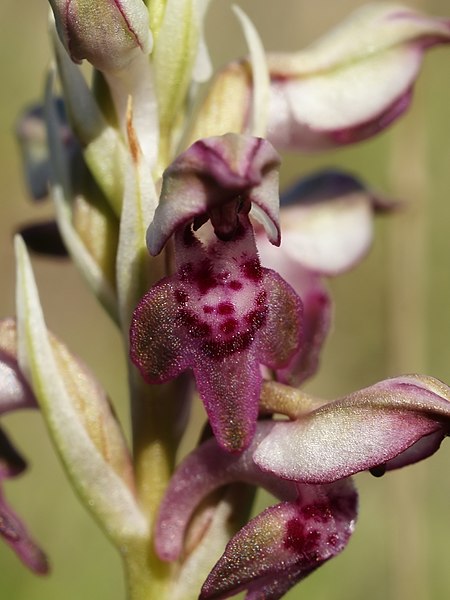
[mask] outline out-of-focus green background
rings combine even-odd
[[[375,140],[347,149],[314,156],[287,154],[281,173],[284,184],[320,165],[340,165],[359,173],[377,190],[407,201],[401,215],[379,219],[374,247],[369,257],[353,272],[329,283],[336,303],[335,325],[323,356],[321,371],[308,388],[326,397],[339,396],[393,374],[421,370],[450,383],[450,84],[450,48],[432,50],[425,61],[412,108],[404,119]],[[450,444],[444,444],[440,453],[424,463],[377,480],[366,474],[356,477],[361,497],[359,525],[346,551],[291,592],[287,597],[342,600],[440,600],[450,596],[450,571],[448,563],[450,528]],[[39,413],[7,415],[2,422],[31,464],[27,474],[5,485],[6,494],[47,552],[52,562],[52,575],[40,579],[28,573],[4,544],[0,544],[0,598],[7,600],[123,600],[124,594],[120,561],[74,496],[51,447]],[[27,104],[40,98],[50,57],[46,35],[47,3],[43,0],[18,3],[13,0],[0,1],[0,61],[1,77],[0,144],[1,218],[0,253],[1,275],[0,317],[14,314],[14,270],[11,236],[20,223],[51,214],[51,206],[33,206],[27,201],[13,132],[16,115]],[[83,281],[67,262],[33,260],[48,326],[84,358],[105,385],[127,427],[124,399],[124,371],[118,335],[86,290]],[[361,3],[354,0],[280,0],[273,2],[246,0],[239,3],[254,21],[268,50],[295,50],[307,44]],[[216,66],[245,52],[242,36],[227,0],[215,0],[207,20],[207,33]],[[406,5],[450,17],[449,0],[405,1]],[[262,496],[260,506],[269,500]]]

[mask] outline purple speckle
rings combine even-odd
[[[337,534],[330,534],[327,539],[327,543],[333,547],[335,547],[338,545],[339,539],[339,538]]]
[[[236,280],[232,280],[229,284],[229,286],[232,290],[237,291],[242,289],[243,285],[240,281]]]
[[[314,530],[305,531],[305,527],[301,519],[297,517],[295,517],[286,524],[286,533],[284,539],[284,545],[286,549],[291,550],[297,554],[302,556],[305,560],[312,562],[316,561],[319,556],[318,548],[321,537],[319,531],[312,529]]]
[[[241,270],[243,274],[247,279],[251,281],[256,282],[260,281],[262,277],[262,269],[258,258],[256,257],[244,262],[241,266]]]
[[[189,296],[185,291],[180,289],[176,289],[174,293],[175,299],[177,303],[182,304],[186,304],[189,300]]]
[[[262,307],[252,311],[245,316],[246,320],[253,332],[261,328],[264,324],[266,319],[267,313],[267,307]]]
[[[315,503],[304,506],[301,511],[303,515],[306,519],[310,519],[315,521],[319,523],[326,523],[332,519],[332,514],[328,505],[326,504]]]
[[[194,338],[202,338],[207,337],[211,335],[211,329],[208,324],[203,322],[196,317],[193,313],[188,310],[184,309],[180,309],[177,315],[177,319],[180,324],[184,326],[188,329],[188,333]]]
[[[230,318],[220,325],[220,330],[225,334],[234,334],[238,327],[238,322],[236,319]]]
[[[234,313],[235,309],[235,308],[232,302],[222,302],[218,305],[217,309],[217,313],[220,315],[230,315]]]
[[[218,286],[218,283],[214,271],[212,262],[209,260],[204,260],[200,265],[193,276],[193,278],[198,287],[200,294],[206,294],[212,289]]]

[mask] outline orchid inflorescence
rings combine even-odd
[[[337,28],[308,49],[295,53],[267,54],[249,18],[239,9],[235,9],[249,48],[249,57],[234,61],[213,75],[202,31],[208,0],[122,0],[51,0],[50,27],[56,65],[48,74],[44,104],[25,113],[17,128],[30,190],[35,199],[52,195],[56,221],[24,228],[15,241],[17,265],[17,316],[0,322],[1,413],[21,408],[39,408],[74,489],[123,557],[129,599],[224,599],[246,590],[248,600],[280,598],[295,584],[345,548],[355,526],[358,500],[352,474],[369,470],[378,475],[433,455],[450,429],[450,388],[436,379],[416,374],[394,377],[329,402],[303,392],[299,386],[316,372],[331,320],[331,299],[324,279],[346,272],[361,261],[371,247],[374,213],[394,211],[396,203],[380,196],[351,174],[332,169],[316,172],[286,191],[279,199],[280,150],[320,150],[359,142],[383,130],[407,110],[425,50],[450,41],[450,21],[426,16],[408,8],[379,3],[362,7]],[[133,446],[130,450],[106,392],[83,362],[46,328],[27,248],[48,254],[68,254],[121,333],[127,358]],[[49,568],[45,556],[5,500],[0,496],[0,533],[30,570],[43,574]],[[198,445],[175,467],[179,445],[187,426],[190,402],[198,395],[209,419]],[[26,465],[4,433],[0,433],[1,478],[15,476]],[[255,485],[278,497],[278,503],[248,520]],[[85,59],[91,64],[92,86],[77,64]]]

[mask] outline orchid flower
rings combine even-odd
[[[201,600],[226,598],[247,589],[247,600],[262,597],[276,600],[295,584],[345,548],[353,530],[357,511],[357,495],[350,479],[330,485],[302,485],[266,474],[256,466],[251,458],[260,443],[272,428],[274,423],[261,422],[250,446],[238,456],[226,452],[212,439],[205,442],[186,458],[176,471],[160,508],[155,535],[156,550],[162,559],[174,561],[182,557],[184,537],[192,514],[204,498],[216,488],[239,481],[261,486],[283,501],[268,509],[253,519],[234,536],[227,546],[224,554],[207,578],[200,595]]]
[[[450,43],[450,24],[448,19],[431,18],[411,8],[380,2],[361,6],[343,22],[309,47],[296,53],[268,53],[267,63],[270,79],[267,138],[276,148],[314,151],[354,143],[375,135],[390,125],[405,112],[411,101],[414,83],[418,75],[425,50],[439,44]],[[194,124],[190,139],[227,131],[243,131],[248,127],[253,82],[251,70],[247,60],[231,62],[217,74],[202,107],[202,118]]]
[[[189,455],[177,469],[160,508],[155,537],[156,550],[162,559],[174,561],[182,558],[185,534],[194,511],[212,490],[237,481],[243,481],[261,486],[284,501],[254,518],[234,536],[205,582],[200,599],[223,599],[247,589],[247,600],[263,597],[276,600],[295,584],[345,547],[352,532],[356,516],[356,493],[348,476],[369,469],[376,475],[417,462],[431,455],[450,432],[450,387],[430,377],[406,376],[387,380],[330,403],[310,397],[298,390],[272,382],[264,384],[260,405],[264,410],[284,414],[291,421],[259,421],[252,445],[238,457],[225,453],[214,440],[206,441]]]
[[[134,313],[130,337],[131,357],[149,383],[163,383],[191,367],[214,432],[222,446],[231,451],[240,451],[249,445],[255,429],[262,378],[260,363],[274,369],[286,365],[300,343],[301,302],[291,288],[274,272],[261,266],[258,256],[252,226],[248,216],[253,204],[263,213],[271,243],[279,244],[277,173],[279,157],[270,144],[262,139],[230,134],[219,138],[212,138],[198,142],[177,158],[164,174],[160,201],[148,233],[148,244],[151,254],[158,254],[174,233],[175,274],[162,280],[145,295]],[[205,221],[210,221],[211,229],[202,234]]]

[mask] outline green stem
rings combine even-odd
[[[179,441],[179,434],[177,428],[182,410],[179,398],[183,397],[178,386],[183,385],[183,380],[156,386],[151,386],[145,383],[134,369],[130,376],[132,393],[132,430],[134,470],[139,503],[152,526],[160,503],[174,469],[175,456]],[[131,545],[123,549],[129,600],[162,600],[167,597],[172,573],[172,566],[159,560],[153,549],[153,539],[144,543]]]

